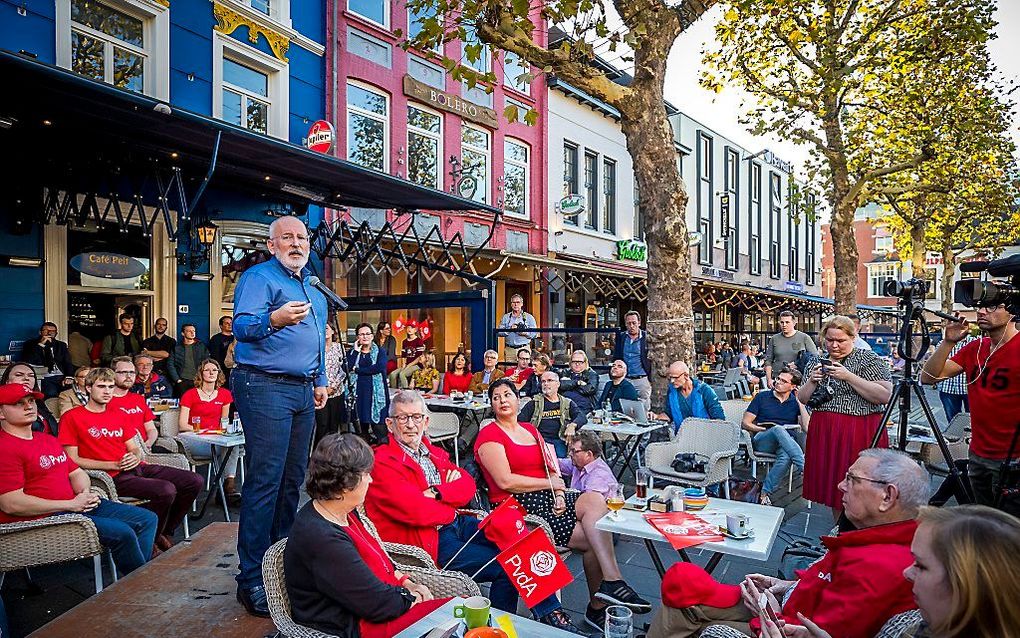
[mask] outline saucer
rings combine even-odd
[[[746,534],[741,536],[730,533],[728,529],[723,526],[719,526],[719,533],[728,538],[736,540],[745,540],[754,539],[755,534],[753,529],[748,529]]]

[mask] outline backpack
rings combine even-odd
[[[785,580],[797,580],[797,573],[807,568],[825,555],[826,551],[822,545],[815,545],[802,540],[796,540],[789,544],[780,557],[779,577]]]

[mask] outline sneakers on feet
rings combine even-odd
[[[603,581],[593,597],[611,604],[625,606],[637,613],[649,613],[652,609],[651,604],[646,600],[642,598],[623,580],[617,581]]]
[[[565,632],[573,634],[578,634],[582,633],[573,626],[567,613],[562,608],[553,611],[537,619],[540,623],[551,626]]]
[[[585,612],[585,620],[586,624],[600,632],[604,631],[607,605],[597,610],[589,603]]]

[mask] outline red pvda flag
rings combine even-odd
[[[501,551],[510,547],[528,533],[524,519],[524,511],[521,505],[511,496],[505,500],[493,510],[478,524],[478,528],[483,531],[487,539],[497,546]]]
[[[573,581],[573,577],[557,553],[554,547],[542,528],[536,528],[521,539],[511,547],[501,552],[496,558],[519,592],[527,607],[531,608]]]

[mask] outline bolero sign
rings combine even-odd
[[[469,102],[458,96],[440,90],[419,81],[406,74],[403,79],[403,88],[404,94],[435,108],[454,114],[492,129],[498,128],[499,122],[496,112],[489,108]]]

